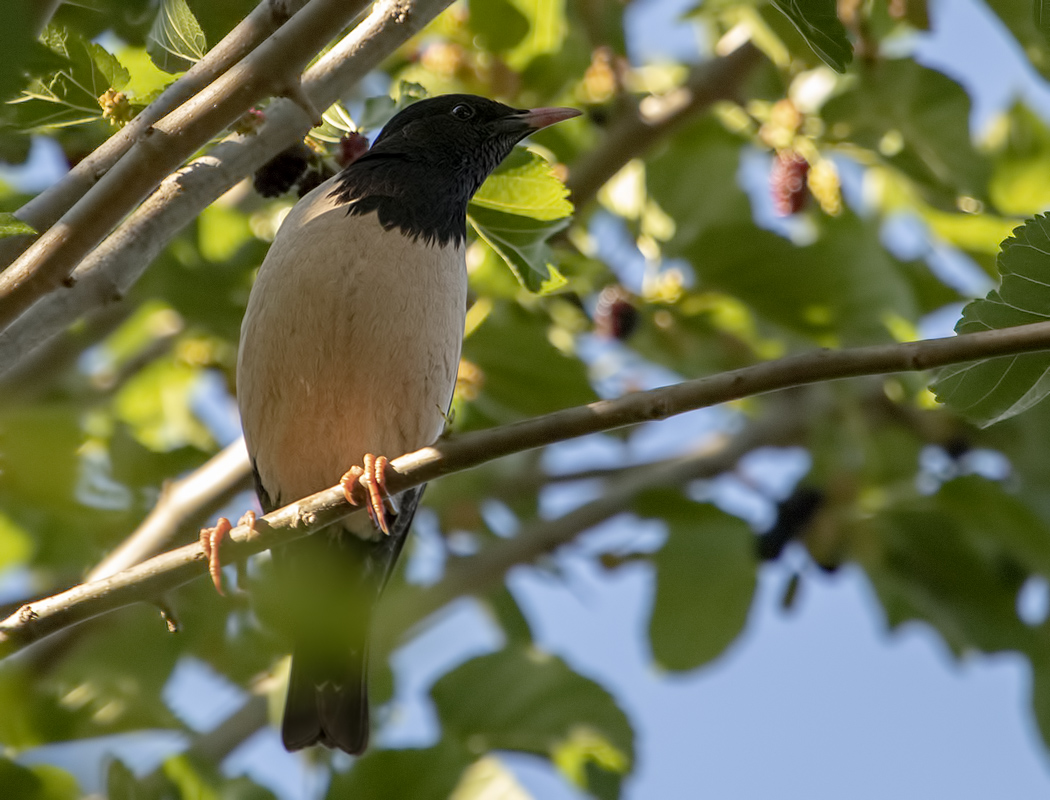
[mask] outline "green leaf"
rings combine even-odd
[[[474,196],[472,206],[528,217],[542,221],[552,221],[561,220],[572,215],[574,208],[568,197],[568,189],[554,174],[549,163],[539,155],[524,148],[516,148],[512,153],[488,179]]]
[[[1025,106],[1018,102],[1004,119],[1007,128],[1005,145],[1002,152],[997,155],[989,185],[989,196],[998,211],[1005,215],[1027,216],[1038,212],[1050,206],[1050,129],[1041,118]]]
[[[547,242],[550,237],[567,227],[573,208],[564,185],[552,172],[549,164],[539,156],[519,147],[485,183],[472,200],[468,209],[468,219],[479,236],[510,268],[521,284],[534,293],[549,293],[564,285],[566,280],[553,265],[553,254]]]
[[[43,763],[34,765],[31,769],[41,782],[41,790],[38,796],[40,800],[76,800],[82,796],[76,778],[65,770],[50,764]]]
[[[0,51],[3,55],[5,68],[0,71],[0,102],[13,98],[26,85],[28,75],[37,76],[58,69],[59,63],[53,52],[39,42],[33,31],[34,19],[37,13],[35,3],[5,3],[3,24],[0,28]]]
[[[997,14],[1017,42],[1018,50],[1023,53],[1032,66],[1045,77],[1050,76],[1050,38],[1048,34],[1047,20],[1048,14],[1046,0],[989,0],[986,4],[991,11]]]
[[[1029,572],[1050,575],[1050,528],[1027,504],[1028,498],[1017,496],[1002,485],[976,476],[965,476],[944,484],[937,493],[938,505],[973,531],[982,541],[982,549],[993,547]]]
[[[568,226],[568,219],[545,222],[528,217],[498,211],[471,204],[468,210],[468,220],[481,239],[494,250],[513,272],[520,283],[532,292],[541,294],[553,291],[564,285],[566,280],[553,264],[553,253],[546,242],[550,237]]]
[[[136,438],[148,448],[162,452],[189,445],[209,450],[213,443],[207,429],[196,417],[192,408],[192,395],[199,378],[200,369],[171,358],[157,359],[137,374],[123,386],[117,396],[115,409],[117,416],[131,428]]]
[[[547,338],[548,318],[529,314],[515,304],[499,304],[464,342],[464,358],[476,365],[483,375],[480,394],[475,400],[457,407],[457,428],[471,429],[504,423],[594,401],[596,396],[588,380],[586,369],[580,360],[568,356],[556,349]],[[514,358],[508,357],[508,342],[514,342]]]
[[[75,800],[79,795],[76,779],[67,772],[51,765],[42,764],[27,768],[0,756],[0,785],[3,789],[4,797],[20,800]]]
[[[504,55],[509,66],[516,70],[522,70],[539,56],[560,51],[568,31],[568,27],[565,14],[565,0],[508,0],[528,22],[528,33],[516,46]]]
[[[113,757],[110,761],[106,776],[106,794],[107,800],[137,800],[137,795],[142,791],[139,782],[132,771],[120,760]]]
[[[1000,289],[991,291],[986,298],[968,303],[955,329],[959,333],[993,330],[1047,320],[1050,313],[1050,215],[1039,215],[1014,230],[1012,237],[1004,241],[997,262],[1001,278]],[[1050,353],[1030,353],[950,366],[941,371],[931,387],[939,400],[984,427],[1023,412],[1043,399],[1050,390]]]
[[[832,139],[867,148],[926,189],[942,208],[956,210],[957,196],[966,195],[982,200],[986,198],[989,173],[989,160],[974,147],[969,128],[971,101],[963,87],[940,72],[926,68],[910,59],[879,60],[859,71],[859,79],[849,90],[827,102],[821,112]]]
[[[11,212],[0,213],[0,238],[16,235],[31,235],[36,233],[34,228],[16,217]]]
[[[2,511],[0,511],[0,572],[11,566],[24,563],[33,549],[33,540],[27,531],[13,519]]]
[[[466,743],[475,752],[506,749],[545,755],[580,772],[567,776],[582,781],[584,764],[595,762],[624,775],[630,770],[634,757],[634,736],[626,717],[609,694],[597,684],[571,670],[562,660],[527,647],[512,647],[470,660],[438,680],[431,690],[446,737]]]
[[[838,72],[844,72],[847,66],[852,60],[852,49],[845,30],[836,13],[836,0],[773,0],[773,5],[788,18],[822,60]]]
[[[994,505],[976,518],[972,515],[974,504],[959,502],[980,478],[966,481],[948,493],[905,501],[885,510],[872,520],[873,529],[879,534],[877,557],[864,564],[893,627],[909,620],[923,620],[934,626],[954,652],[961,653],[973,648],[988,652],[1019,649],[1026,652],[1037,646],[1039,634],[1021,621],[1017,613],[1017,595],[1027,575],[993,526],[1017,520],[1012,510],[1000,516]]]
[[[754,536],[745,523],[711,506],[688,501],[675,491],[651,492],[639,500],[636,508],[639,514],[657,516],[667,522],[669,535],[665,545],[652,557],[656,567],[656,592],[649,629],[654,658],[664,668],[678,671],[694,669],[716,659],[736,640],[745,626],[754,595],[757,577]]]
[[[453,793],[464,771],[473,761],[473,755],[458,742],[443,739],[436,746],[424,749],[400,750],[373,750],[356,761],[351,771],[334,774],[326,797],[330,800],[342,800],[346,798],[367,798],[371,800],[447,800]]]
[[[890,340],[894,321],[914,322],[920,312],[911,272],[879,245],[878,225],[845,212],[840,217],[821,219],[820,239],[802,248],[775,234],[755,227],[752,222],[742,222],[707,231],[687,247],[683,253],[690,259],[707,287],[731,293],[754,308],[764,318],[828,345]],[[754,265],[771,265],[766,270]]]
[[[203,56],[207,49],[205,34],[185,0],[163,0],[148,36],[146,48],[151,58],[158,68],[170,74],[187,70]]]
[[[87,123],[103,117],[99,99],[108,89],[120,90],[128,83],[130,75],[115,57],[98,44],[87,40],[77,33],[50,24],[41,37],[42,42],[65,62],[59,69],[33,81],[11,105],[9,109],[12,124],[22,130],[63,127]]]
[[[30,770],[0,755],[0,786],[4,786],[4,791],[7,796],[21,800],[41,800],[43,792],[42,780]]]
[[[1050,748],[1050,654],[1041,651],[1031,657],[1032,678],[1031,701],[1035,718],[1045,746]]]
[[[679,255],[706,230],[726,224],[734,224],[751,218],[750,203],[737,181],[740,164],[741,139],[730,133],[712,116],[708,116],[676,133],[665,147],[648,161],[645,173],[647,190],[662,210],[675,221],[675,235],[668,248],[669,255]],[[697,191],[697,187],[704,187],[704,191]]]
[[[479,45],[491,51],[498,53],[511,49],[520,43],[530,31],[530,20],[509,0],[472,0],[469,4],[470,15],[469,20],[471,28],[477,33]]]

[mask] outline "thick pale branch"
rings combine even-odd
[[[1050,322],[934,340],[801,354],[671,386],[565,410],[499,428],[463,435],[393,460],[388,485],[391,493],[504,456],[567,439],[647,421],[663,419],[689,410],[777,390],[848,377],[921,370],[983,358],[1050,349]],[[61,594],[26,605],[0,624],[0,658],[61,629],[108,611],[154,596],[206,573],[206,556],[198,543],[179,548],[103,580],[78,586]],[[302,536],[352,513],[337,485],[265,516],[254,528],[236,527],[223,546],[227,561],[239,559]]]
[[[62,179],[32,199],[15,212],[15,216],[39,231],[46,231],[81,198],[154,123],[196,94],[254,49],[303,6],[307,0],[262,0],[257,7],[185,74],[166,88],[157,98],[98,148],[72,168]],[[0,239],[0,265],[6,266],[36,237],[18,236]]]
[[[227,139],[179,172],[168,177],[146,201],[74,270],[74,283],[44,296],[0,335],[0,374],[6,371],[86,313],[119,300],[168,242],[206,206],[304,134],[302,115],[290,100],[270,104],[265,125],[256,135]],[[450,0],[384,0],[376,4],[372,12],[303,76],[303,88],[319,107],[327,107],[448,6]]]
[[[366,5],[366,0],[313,0],[252,52],[191,99],[145,130],[113,168],[46,232],[0,275],[0,330],[7,327],[39,298],[63,285],[82,258],[168,175],[214,136],[233,123],[255,103],[268,96],[287,92],[309,60]],[[312,121],[303,115],[303,133]]]

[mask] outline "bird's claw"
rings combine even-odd
[[[367,453],[363,459],[363,466],[354,466],[341,477],[340,482],[347,500],[352,505],[357,506],[364,505],[374,524],[386,535],[390,533],[386,520],[386,500],[388,496],[385,473],[389,465],[388,458]]]
[[[208,559],[209,573],[217,591],[221,595],[226,596],[222,586],[222,566],[219,551],[221,540],[234,528],[226,517],[220,517],[214,527],[202,528],[200,532],[200,543]],[[238,522],[238,526],[245,525],[254,530],[257,515],[252,511],[246,511]]]

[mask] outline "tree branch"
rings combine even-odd
[[[484,594],[496,587],[513,567],[530,563],[572,541],[584,532],[630,509],[638,495],[649,490],[670,486],[679,487],[698,479],[711,478],[730,470],[748,453],[761,446],[797,443],[816,414],[815,404],[805,402],[809,397],[785,396],[784,400],[714,452],[708,447],[654,464],[629,467],[606,486],[602,496],[554,520],[538,520],[522,528],[514,537],[487,548],[477,554],[451,561],[441,580],[427,588],[410,587],[386,600],[382,608],[383,625],[377,627],[376,650],[386,654],[396,645],[399,634],[415,626],[436,611],[459,597]]]
[[[607,128],[602,141],[572,166],[566,183],[576,208],[583,207],[592,200],[602,186],[633,158],[641,157],[657,142],[717,101],[735,98],[743,83],[762,60],[761,52],[748,41],[732,52],[694,67],[681,87],[662,97],[651,95],[638,99],[629,99]]]
[[[175,108],[191,98],[253,50],[304,5],[307,0],[262,0],[255,9],[182,76],[167,87],[157,98],[93,152],[77,164],[59,181],[23,205],[14,215],[38,231],[46,231],[83,196],[151,126]],[[14,236],[0,239],[0,265],[7,265],[32,242],[35,236]],[[44,13],[43,3],[39,3],[38,13]]]
[[[100,580],[130,567],[157,553],[170,543],[181,530],[193,524],[202,524],[212,512],[236,493],[251,488],[252,483],[250,463],[245,448],[243,438],[239,438],[188,475],[164,486],[156,504],[137,529],[92,570],[87,575],[85,583]]]
[[[111,235],[82,262],[72,274],[73,286],[49,293],[0,334],[0,375],[86,313],[119,300],[168,242],[205,207],[306,133],[299,110],[290,101],[279,100],[269,106],[265,125],[253,136],[229,138],[183,169],[166,178],[157,190]],[[317,105],[326,108],[449,5],[450,0],[380,0],[370,14],[303,76],[303,87]]]
[[[272,94],[295,94],[290,87],[298,86],[299,74],[313,56],[338,33],[366,4],[367,0],[313,0],[256,49],[187,102],[179,106],[144,131],[114,167],[0,275],[0,330],[7,327],[39,298],[66,283],[79,261],[168,175],[208,141],[242,116],[253,104]],[[312,121],[310,113],[302,114],[303,133]]]
[[[564,410],[522,422],[452,438],[394,460],[387,484],[391,493],[482,464],[493,459],[578,436],[668,417],[691,410],[786,388],[849,377],[922,370],[984,358],[1050,349],[1050,321],[933,340],[835,350],[818,350],[670,386]],[[163,554],[103,580],[81,585],[60,594],[28,604],[0,624],[0,657],[4,657],[58,630],[106,612],[159,594],[206,573],[206,556],[198,543]],[[334,486],[262,517],[253,529],[238,525],[223,544],[227,562],[291,541],[336,521],[355,511],[346,502],[341,487]]]

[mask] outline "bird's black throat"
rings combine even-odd
[[[462,245],[466,238],[466,213],[468,201],[485,176],[477,180],[463,180],[455,173],[441,172],[430,165],[407,157],[371,153],[346,168],[340,175],[330,195],[344,204],[349,216],[366,215],[375,211],[384,230],[396,230],[414,240],[421,240],[428,245]]]

